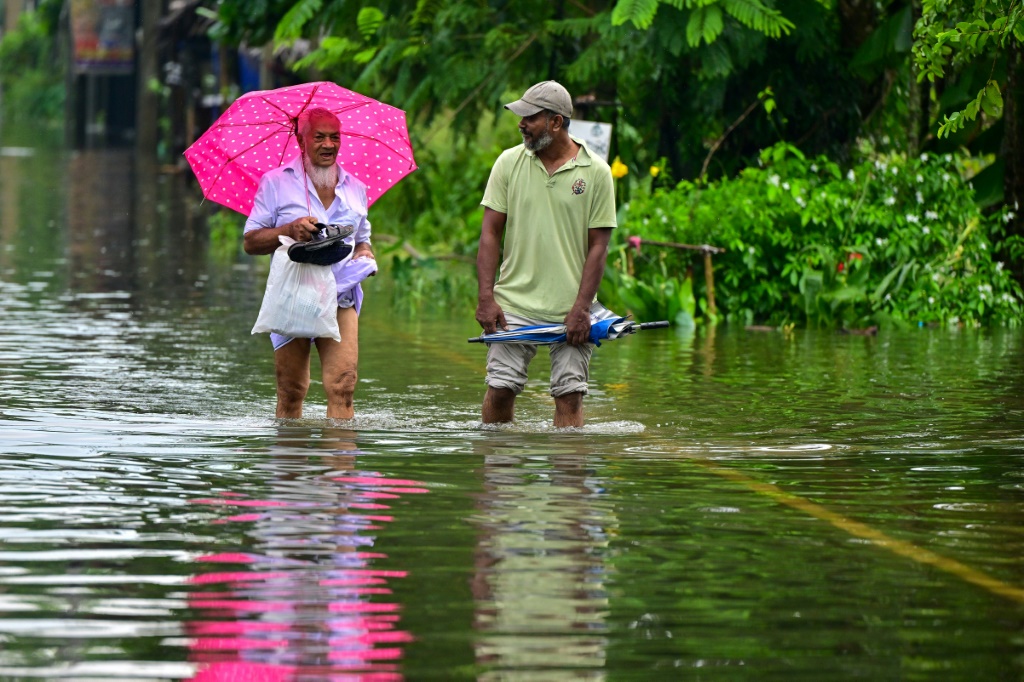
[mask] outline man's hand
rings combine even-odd
[[[574,346],[580,346],[588,342],[591,325],[589,311],[575,305],[566,316],[563,323],[566,327],[567,343]]]
[[[297,242],[310,242],[319,229],[316,226],[317,221],[315,217],[310,216],[306,216],[293,221],[283,226],[282,234],[290,237]]]
[[[368,258],[375,261],[375,257],[372,251],[370,244],[366,242],[361,242],[355,245],[353,252],[352,260],[363,258]],[[369,276],[375,276],[377,272],[373,272]]]
[[[502,308],[491,298],[479,299],[476,314],[476,319],[483,329],[484,333],[491,334],[495,332],[499,326],[503,330],[507,330],[507,324]]]

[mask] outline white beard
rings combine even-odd
[[[537,138],[535,138],[532,142],[528,141],[524,138],[524,145],[526,149],[533,152],[537,152],[546,149],[552,142],[554,138],[546,131]]]
[[[307,175],[317,189],[322,190],[332,190],[336,187],[338,180],[338,169],[336,163],[328,167],[317,166],[313,164],[307,156],[303,156],[303,164]]]

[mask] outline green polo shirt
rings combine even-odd
[[[541,160],[522,145],[503,151],[493,166],[481,205],[507,215],[503,246],[503,256],[494,290],[496,301],[505,311],[545,321],[562,322],[578,296],[587,250],[589,229],[617,227],[613,181],[608,163],[589,151],[584,143],[577,155],[549,176]]]

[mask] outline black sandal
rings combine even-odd
[[[346,258],[354,248],[342,241],[354,232],[354,228],[346,225],[328,225],[321,223],[316,223],[319,231],[312,241],[294,243],[288,249],[289,258],[294,262],[321,265],[332,265]]]

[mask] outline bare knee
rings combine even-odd
[[[359,378],[356,369],[347,369],[329,376],[324,376],[324,382],[325,390],[331,394],[353,395]]]
[[[309,379],[305,376],[299,376],[278,372],[277,377],[277,417],[300,417],[302,412],[302,406],[309,387]]]
[[[555,397],[555,408],[554,425],[557,427],[582,427],[584,423],[583,410],[583,398],[584,394],[581,392],[574,392],[564,395]]]
[[[516,393],[510,389],[502,388],[488,387],[484,400],[482,411],[482,423],[501,423],[513,421]]]

